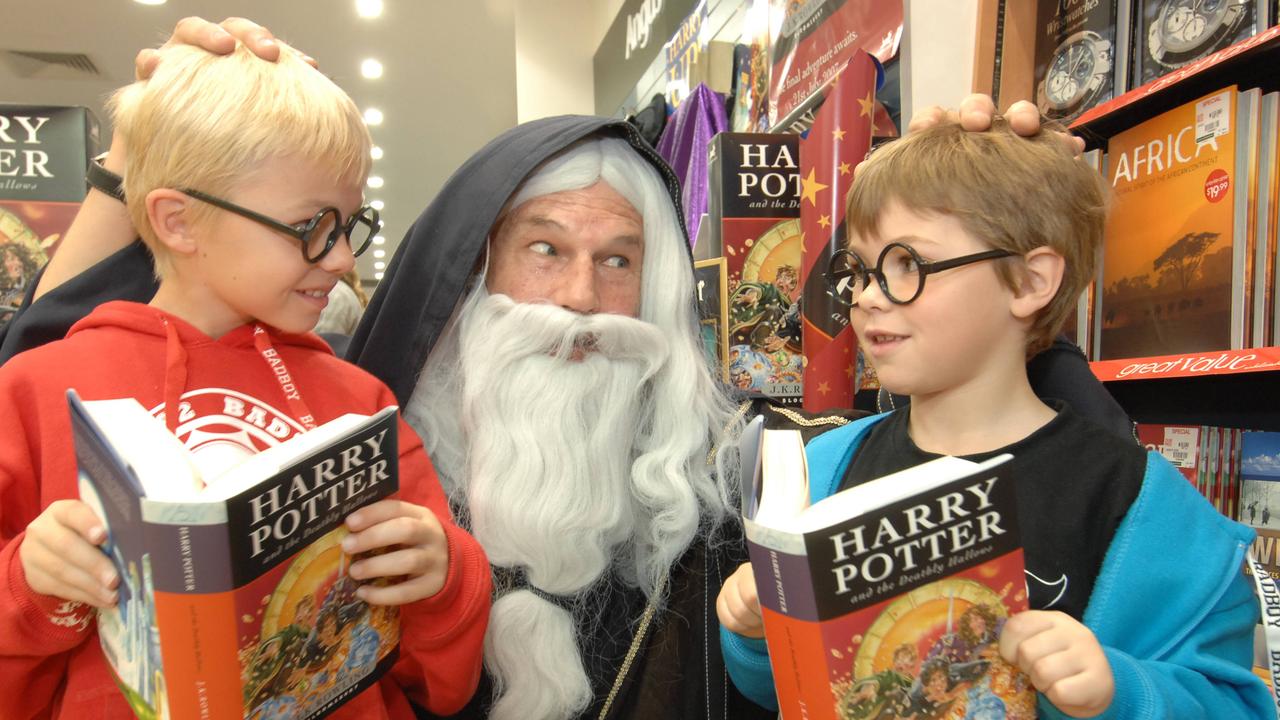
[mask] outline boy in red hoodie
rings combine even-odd
[[[335,358],[317,336],[310,334],[330,291],[379,227],[377,212],[361,204],[372,144],[359,112],[343,92],[286,46],[279,63],[263,63],[242,47],[227,57],[182,46],[163,49],[164,61],[149,82],[123,88],[112,101],[115,124],[126,145],[128,210],[155,258],[161,288],[149,304],[109,302],[75,325],[66,338],[16,357],[0,370],[0,412],[7,430],[0,440],[0,711],[5,718],[133,718],[96,639],[93,609],[115,605],[120,579],[99,546],[107,539],[102,522],[78,497],[66,389],[73,388],[86,400],[134,397],[184,442],[205,475],[348,412],[371,414],[396,401],[390,390],[368,373]],[[353,562],[348,574],[361,584],[354,596],[375,606],[400,605],[402,634],[399,661],[377,684],[352,699],[332,717],[413,718],[409,699],[441,716],[463,707],[477,684],[491,592],[489,566],[477,542],[451,522],[446,499],[417,436],[402,420],[399,435],[400,493],[348,515],[343,551],[352,555],[381,547],[386,552]]]

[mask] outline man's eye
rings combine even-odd
[[[554,256],[556,252],[555,248],[550,244],[544,241],[537,241],[529,245],[529,249],[538,254],[549,256]]]
[[[608,267],[623,269],[630,267],[631,263],[630,259],[622,256],[612,256],[606,260],[604,264]]]

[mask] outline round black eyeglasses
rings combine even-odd
[[[339,209],[331,207],[322,208],[308,221],[298,224],[287,224],[217,197],[193,189],[181,188],[180,192],[201,201],[236,214],[265,226],[292,236],[300,241],[303,257],[309,263],[318,263],[331,251],[341,237],[345,236],[355,257],[366,251],[382,227],[378,211],[370,206],[359,207],[343,224]]]
[[[881,290],[892,303],[902,305],[909,304],[918,298],[922,292],[928,275],[982,261],[1017,255],[1009,250],[990,250],[936,262],[927,262],[909,245],[896,242],[884,246],[874,267],[870,267],[855,253],[844,248],[833,254],[826,275],[832,295],[848,307],[856,306],[858,297],[868,287],[870,276],[874,275]]]

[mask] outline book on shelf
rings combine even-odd
[[[763,430],[758,419],[750,425],[742,441],[744,524],[764,620],[766,639],[782,718],[917,717],[1035,718],[1035,691],[1027,677],[999,657],[997,638],[1005,618],[1028,607],[1010,455],[979,464],[947,456],[837,493],[810,505],[806,460],[798,430]]]
[[[1107,221],[1102,264],[1101,300],[1095,311],[1098,345],[1096,352],[1100,360],[1159,356],[1248,347],[1252,283],[1252,224],[1248,213],[1257,143],[1257,112],[1260,95],[1256,90],[1239,92],[1232,86],[1189,102],[1146,121],[1110,139],[1106,174],[1115,196]]]
[[[1280,207],[1280,91],[1262,94],[1259,115],[1260,130],[1258,150],[1256,211],[1254,215],[1256,251],[1254,265],[1253,346],[1258,347],[1269,347],[1280,343],[1280,314],[1276,310],[1276,281],[1280,266],[1277,261],[1280,245],[1277,241],[1278,211]]]
[[[1258,33],[1269,26],[1271,17],[1270,0],[1224,0],[1208,3],[1188,2],[1184,0],[1138,0],[1134,6],[1133,49],[1130,72],[1135,86],[1143,85]]]
[[[1067,123],[1085,111],[1127,90],[1130,2],[1126,0],[1108,0],[1083,4],[1065,3],[1060,0],[1038,0],[1034,44],[1034,82],[1036,103],[1044,116]]]
[[[700,240],[694,250],[698,260],[723,256],[727,280],[728,373],[730,382],[741,389],[763,393],[780,404],[799,405],[802,399],[803,363],[799,303],[801,284],[801,259],[799,137],[791,134],[723,133],[714,136],[709,148],[708,177],[708,211],[709,241]]]
[[[1246,431],[1241,434],[1240,467],[1240,495],[1237,517],[1239,521],[1252,527],[1258,533],[1253,548],[1254,555],[1275,579],[1280,580],[1280,432]]]
[[[139,718],[322,717],[376,681],[398,658],[399,616],[395,607],[370,606],[354,596],[358,585],[346,572],[352,560],[339,545],[347,533],[343,520],[354,510],[393,494],[398,486],[397,414],[391,406],[371,416],[347,414],[248,458],[213,477],[203,476],[178,438],[133,399],[81,401],[73,389],[68,392],[81,497],[102,519],[109,535],[103,547],[120,577],[117,605],[98,611],[98,637],[117,684]]]
[[[54,252],[84,199],[86,168],[99,143],[99,125],[92,112],[83,107],[39,106],[0,103],[0,328],[7,322],[20,304],[37,272]]]

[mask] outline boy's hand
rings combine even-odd
[[[366,602],[379,605],[401,605],[432,596],[444,586],[449,562],[447,540],[442,526],[432,511],[424,507],[393,499],[385,499],[355,511],[345,519],[351,534],[341,542],[343,551],[350,555],[387,547],[387,552],[362,558],[353,563],[348,571],[352,578],[361,581],[385,577],[394,579],[391,584],[381,586],[365,583],[357,591],[357,596]]]
[[[958,111],[945,109],[938,106],[931,106],[915,112],[908,126],[908,132],[916,132],[945,121],[958,122],[967,131],[983,131],[989,129],[996,112],[996,108],[990,96],[975,93],[967,96],[960,104]],[[1019,101],[1012,104],[1003,115],[1016,134],[1027,137],[1037,134],[1040,130],[1040,112],[1032,102]],[[1074,135],[1064,135],[1064,141],[1069,143],[1075,155],[1080,155],[1084,150],[1084,140]]]
[[[279,58],[280,49],[271,31],[245,18],[231,17],[217,24],[192,16],[184,18],[178,22],[171,36],[166,42],[166,46],[183,44],[196,46],[214,54],[228,54],[234,51],[237,39],[263,60],[274,62]],[[139,52],[135,59],[135,73],[138,80],[146,80],[152,75],[159,60],[159,56],[155,49],[148,48]],[[316,60],[307,56],[305,61],[317,67]]]
[[[26,527],[26,534],[17,550],[29,588],[38,593],[101,608],[113,606],[118,598],[115,589],[119,582],[114,566],[99,546],[107,539],[107,532],[100,519],[88,505],[78,500],[61,500],[53,503]]]
[[[1006,620],[999,641],[1000,652],[1004,659],[1027,673],[1036,689],[1044,694],[1061,711],[1071,717],[1090,717],[1100,714],[1110,706],[1115,690],[1113,674],[1102,648],[1093,633],[1082,624],[1064,613],[1055,611],[1025,611]]]
[[[756,583],[750,563],[744,563],[726,580],[717,598],[717,614],[722,626],[735,633],[751,638],[763,638],[764,634],[762,614],[758,598]]]

